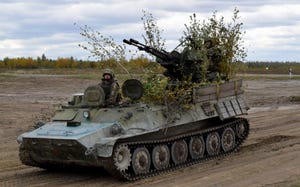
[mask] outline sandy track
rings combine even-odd
[[[230,156],[203,162],[190,167],[147,179],[134,182],[124,182],[116,180],[101,169],[95,170],[53,172],[22,165],[18,157],[18,146],[16,142],[16,136],[33,128],[33,122],[39,119],[46,119],[52,115],[55,105],[66,101],[70,94],[83,91],[87,85],[96,83],[96,81],[75,79],[70,77],[58,76],[32,76],[1,77],[0,82],[0,142],[0,186],[118,186],[135,186],[139,185],[146,186],[217,186],[283,186],[300,185],[300,105],[289,103],[288,96],[300,94],[300,81],[245,81],[246,94],[249,103],[252,107],[247,117],[251,124],[251,132],[248,139],[238,152],[234,153]]]

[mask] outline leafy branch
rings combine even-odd
[[[142,36],[145,42],[145,44],[156,49],[160,50],[165,49],[165,38],[164,40],[161,36],[161,34],[163,31],[158,28],[158,25],[156,20],[151,13],[147,12],[144,10],[142,10],[143,14],[143,15],[141,18],[142,22],[143,20],[143,25],[145,33],[146,34],[142,34]]]
[[[80,34],[85,40],[87,44],[79,44],[79,46],[85,50],[86,50],[91,53],[91,57],[95,58],[101,61],[111,59],[115,59],[118,61],[124,60],[125,58],[126,46],[123,44],[117,45],[112,36],[108,36],[108,37],[104,36],[101,32],[93,30],[92,28],[86,25],[82,27],[79,27],[81,31]]]

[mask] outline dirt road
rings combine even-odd
[[[300,95],[300,81],[270,81],[245,81],[246,96],[251,109],[247,117],[251,124],[250,134],[248,139],[238,152],[226,157],[204,162],[193,166],[158,176],[134,182],[124,182],[116,180],[100,169],[96,170],[53,172],[26,166],[21,164],[18,157],[18,146],[16,140],[18,135],[33,128],[33,123],[38,120],[45,120],[52,115],[56,104],[65,103],[70,94],[83,91],[88,84],[93,84],[98,81],[71,78],[62,76],[19,75],[17,76],[0,76],[0,182],[0,186],[118,186],[237,186],[287,186],[300,185],[300,103],[290,103],[288,96],[295,95]]]

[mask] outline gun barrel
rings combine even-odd
[[[125,39],[123,39],[123,42],[129,45],[132,45],[131,42]]]
[[[155,56],[158,58],[159,58],[166,62],[164,63],[159,63],[162,65],[166,65],[172,63],[169,61],[173,61],[174,57],[167,52],[163,50],[158,50],[154,48],[141,43],[138,41],[131,38],[128,40],[124,39],[123,42],[129,45],[132,45],[136,47],[140,50],[142,50]],[[179,60],[177,59],[175,59],[175,60]]]
[[[156,62],[167,69],[167,73],[165,75],[172,78],[179,79],[181,80],[183,75],[182,76],[181,67],[182,67],[180,63],[181,61],[180,56],[178,55],[174,55],[174,53],[170,53],[164,50],[160,50],[150,46],[143,44],[138,41],[131,38],[128,40],[124,39],[123,42],[129,45],[131,45],[137,47],[139,50],[144,51],[156,57]]]
[[[129,41],[132,43],[139,44],[144,45],[142,44],[136,40],[135,40],[131,38],[130,39]]]

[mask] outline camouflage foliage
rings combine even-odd
[[[202,64],[203,71],[208,71],[211,64],[217,61],[219,65],[216,68],[224,78],[224,79],[228,80],[232,78],[236,73],[239,67],[240,62],[244,61],[247,55],[245,49],[243,45],[243,35],[246,33],[242,31],[243,23],[239,21],[239,10],[235,8],[232,17],[232,22],[226,23],[223,16],[218,17],[216,12],[213,13],[211,17],[207,20],[200,21],[194,13],[190,18],[190,23],[185,25],[186,30],[183,32],[183,36],[181,40],[184,44],[186,46],[196,45],[199,50],[202,54],[201,56],[203,65]],[[190,38],[190,40],[186,40],[186,38]],[[211,45],[207,45],[208,42]]]

